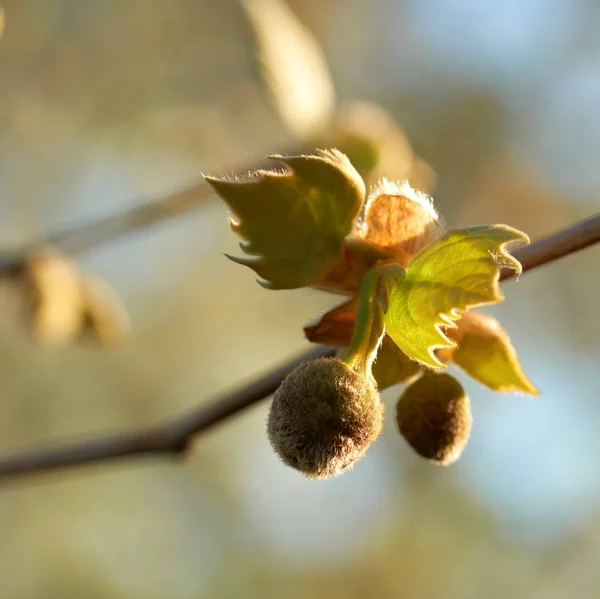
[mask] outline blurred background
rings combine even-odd
[[[600,208],[600,37],[600,3],[590,0],[542,0],[483,3],[476,0],[298,0],[280,1],[136,0],[4,0],[5,30],[0,45],[0,247],[7,254],[59,231],[125,210],[199,182],[202,173],[219,174],[249,165],[274,152],[338,145],[361,162],[366,177],[407,177],[430,193],[452,226],[505,222],[538,238],[594,213]],[[132,460],[10,481],[0,487],[0,595],[3,599],[328,598],[525,598],[594,597],[600,595],[600,513],[598,363],[600,353],[598,308],[600,248],[595,247],[505,284],[506,302],[490,310],[508,330],[526,371],[543,393],[539,398],[495,394],[459,373],[473,403],[473,436],[460,462],[449,468],[434,467],[416,456],[396,431],[392,410],[401,388],[386,391],[390,417],[381,437],[352,472],[332,481],[313,482],[280,465],[265,435],[266,401],[202,436],[183,466],[161,458]],[[79,266],[106,279],[131,317],[132,335],[120,348],[107,351],[88,341],[52,346],[37,343],[23,314],[22,290],[14,279],[0,279],[0,454],[70,439],[157,423],[207,401],[307,347],[301,326],[341,300],[313,290],[267,292],[256,284],[252,272],[226,260],[222,253],[239,251],[227,224],[225,207],[209,193],[193,212],[74,255]]]

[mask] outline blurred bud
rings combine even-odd
[[[412,187],[423,192],[431,192],[436,186],[437,178],[437,174],[431,165],[421,158],[416,158],[412,163],[410,172],[407,179]]]
[[[118,297],[104,280],[97,276],[87,275],[82,281],[87,321],[98,341],[105,347],[113,347],[123,343],[130,331],[130,323],[128,315],[123,305]]]
[[[40,342],[55,344],[65,343],[73,340],[89,325],[96,339],[104,346],[112,346],[123,340],[129,330],[129,323],[127,315],[121,303],[105,281],[95,276],[84,275],[69,259],[50,248],[31,255],[27,260],[24,272],[24,281],[31,300],[31,307],[34,333]]]
[[[413,189],[406,181],[398,184],[383,179],[371,192],[367,200],[363,218],[354,234],[368,243],[381,248],[393,251],[399,263],[405,268],[416,254],[441,238],[445,232],[445,228],[438,215],[429,196]]]
[[[309,140],[321,136],[324,130],[329,128],[335,105],[335,89],[323,52],[317,40],[307,27],[303,25],[286,3],[280,0],[243,0],[242,5],[246,12],[255,35],[257,53],[261,68],[262,77],[280,117],[291,133],[301,140]]]
[[[369,176],[375,171],[385,170],[390,171],[389,176],[396,178],[405,179],[409,175],[413,157],[413,153],[409,140],[403,131],[391,116],[381,107],[374,103],[361,101],[353,103],[341,111],[334,124],[334,146],[347,155],[360,173]]]
[[[74,265],[63,256],[49,249],[29,257],[25,267],[25,281],[31,293],[33,308],[33,328],[38,339],[43,342],[52,343],[61,343],[69,341],[79,333],[84,323],[84,299],[78,271]]]
[[[469,399],[460,383],[449,374],[433,374],[427,373],[406,389],[397,404],[397,421],[401,434],[419,455],[440,465],[449,465],[459,458],[468,441],[472,422],[472,418]]]
[[[359,101],[351,104],[342,110],[334,121],[332,137],[329,143],[347,155],[365,180],[373,183],[385,176],[394,180],[408,180],[412,186],[429,192],[434,188],[436,176],[434,170],[423,160],[415,156],[406,134],[390,114],[377,104],[364,101]]]
[[[274,396],[268,419],[268,433],[272,446],[285,464],[294,468],[311,478],[326,479],[343,473],[363,457],[371,443],[376,439],[382,428],[384,407],[374,383],[356,372],[338,358],[321,358],[300,365],[284,379]]]

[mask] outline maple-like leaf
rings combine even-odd
[[[344,238],[351,232],[354,221],[361,211],[365,197],[364,182],[345,155],[336,150],[320,151],[316,156],[270,156],[275,160],[287,166],[290,170],[280,171],[260,170],[243,178],[224,178],[204,177],[234,212],[230,222],[231,229],[245,240],[239,245],[249,257],[230,257],[233,261],[251,268],[261,277],[260,284],[271,289],[289,289],[310,286],[318,282],[330,271],[342,254]]]
[[[398,266],[388,265],[381,270],[382,289],[386,290],[382,297],[386,311],[386,332],[406,355],[428,366],[439,368],[446,367],[435,355],[435,349],[456,346],[441,329],[445,327],[457,327],[454,321],[460,318],[460,311],[476,306],[495,303],[503,300],[498,281],[500,268],[511,268],[520,274],[521,264],[505,250],[507,242],[518,241],[530,242],[526,234],[505,225],[490,225],[451,230],[441,239],[417,255],[404,270]]]

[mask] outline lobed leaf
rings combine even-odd
[[[495,303],[503,300],[498,281],[500,268],[511,268],[520,274],[521,264],[506,252],[505,245],[513,241],[530,241],[524,233],[503,224],[471,227],[449,231],[443,238],[420,253],[412,260],[405,271],[398,267],[388,267],[387,277],[383,268],[382,274],[386,297],[386,331],[402,351],[410,357],[428,366],[440,368],[446,367],[435,355],[436,348],[455,347],[454,343],[441,331],[442,327],[456,327],[454,321],[460,318],[459,311],[481,305]]]
[[[230,257],[233,261],[251,268],[261,277],[260,284],[271,289],[290,289],[313,285],[323,278],[333,267],[342,254],[344,238],[350,233],[355,219],[361,211],[365,196],[364,182],[345,155],[335,150],[321,151],[315,156],[271,156],[291,170],[282,171],[258,171],[242,179],[205,178],[231,209],[233,213],[230,223],[232,230],[245,240],[239,245],[249,257]]]

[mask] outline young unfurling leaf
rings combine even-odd
[[[324,314],[319,318],[311,322],[304,327],[304,332],[307,339],[311,342],[334,346],[345,347],[349,345],[352,337],[356,319],[357,299],[352,299],[336,307]]]
[[[520,392],[538,396],[538,391],[525,374],[519,362],[516,351],[512,345],[508,334],[495,318],[477,311],[469,311],[462,314],[456,329],[452,329],[447,332],[448,336],[457,343],[457,347],[452,351],[451,360],[473,378],[495,391],[502,392]]]
[[[510,227],[502,225],[490,225],[451,230],[439,241],[423,251],[411,261],[405,272],[399,267],[392,268],[387,279],[387,296],[386,331],[402,351],[412,358],[428,366],[441,367],[445,366],[435,355],[434,350],[455,345],[440,329],[444,327],[456,327],[454,321],[461,317],[458,311],[477,306],[499,302],[503,299],[498,282],[500,267],[511,268],[521,273],[521,264],[506,252],[504,245],[512,241],[530,241],[525,234]]]
[[[289,289],[314,285],[328,273],[342,254],[344,239],[351,231],[354,220],[361,211],[365,196],[364,183],[346,156],[335,150],[321,151],[315,156],[271,157],[291,169],[283,172],[261,170],[244,178],[227,179],[206,177],[207,181],[230,207],[233,213],[230,223],[232,230],[245,240],[239,245],[249,258],[230,257],[233,261],[251,267],[261,278],[260,284],[271,289]]]

